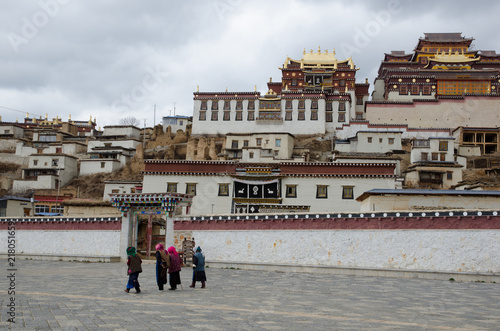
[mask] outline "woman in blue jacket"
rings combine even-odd
[[[205,288],[206,275],[205,272],[205,257],[200,247],[198,246],[196,250],[196,252],[193,257],[193,265],[194,275],[192,283],[190,287],[194,289],[196,281],[201,281],[202,286],[201,287],[201,288]]]

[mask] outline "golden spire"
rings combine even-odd
[[[345,89],[345,93],[348,93],[348,86],[346,83]]]
[[[306,49],[304,47],[303,54],[304,56],[306,53]]]
[[[226,92],[228,92],[227,85],[225,91]]]
[[[26,118],[29,118],[29,113],[27,111],[26,116]]]
[[[199,85],[197,85],[197,92],[199,92]]]
[[[321,49],[319,45],[318,48],[318,53],[321,53]]]
[[[256,92],[257,91],[256,86],[255,84],[254,86],[254,91]]]

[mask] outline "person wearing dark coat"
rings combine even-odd
[[[136,292],[139,293],[141,292],[139,283],[138,279],[139,275],[142,271],[142,266],[141,268],[142,261],[140,257],[136,252],[135,247],[128,247],[126,251],[128,256],[127,261],[127,272],[129,279],[126,287],[125,292],[129,293],[131,288],[135,288]]]
[[[172,246],[167,249],[170,259],[170,265],[168,269],[168,273],[170,274],[170,286],[169,290],[175,290],[177,289],[177,285],[181,284],[180,274],[181,268],[181,261],[176,249]]]
[[[200,281],[202,285],[201,288],[205,288],[206,277],[205,270],[205,256],[202,252],[202,249],[198,246],[196,250],[196,252],[193,257],[193,266],[194,274],[192,283],[189,287],[194,288],[197,281]]]
[[[160,243],[155,246],[156,252],[156,278],[158,287],[160,291],[164,291],[164,286],[167,282],[167,270],[170,265],[170,259],[167,251],[165,250],[163,245]]]

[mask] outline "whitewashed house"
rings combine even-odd
[[[423,188],[446,189],[458,184],[462,179],[462,175],[463,165],[456,161],[454,154],[454,137],[447,137],[431,138],[433,137],[423,140],[413,140],[411,152],[411,164],[408,168],[405,175],[405,185],[409,188]]]
[[[14,180],[13,185],[14,192],[23,192],[34,189],[57,189],[65,185],[72,179],[78,175],[78,160],[75,156],[63,154],[34,154],[29,157],[29,166],[22,169],[22,180]]]

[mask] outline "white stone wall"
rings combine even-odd
[[[454,151],[454,142],[455,138],[451,137],[442,137],[440,138],[428,138],[429,146],[426,147],[412,146],[411,153],[411,163],[416,163],[414,162],[422,161],[421,157],[421,153],[427,153],[428,157],[427,161],[432,161],[432,153],[438,153],[438,160],[436,161],[441,161],[439,154],[445,153],[445,162],[455,162]],[[440,141],[448,141],[448,146],[447,150],[443,151],[439,150]]]
[[[19,254],[66,255],[73,256],[120,256],[120,231],[111,231],[74,230],[48,231],[38,230],[16,230],[16,253]],[[0,240],[0,253],[7,253],[7,240]],[[8,238],[6,230],[0,230],[0,238]]]
[[[500,197],[490,196],[472,196],[436,195],[401,195],[392,194],[388,195],[372,195],[365,199],[361,203],[361,212],[374,211],[403,211],[419,209],[422,207],[440,209],[438,208],[459,209],[494,209],[498,208],[500,201]]]
[[[109,173],[119,169],[123,166],[120,161],[115,159],[82,159],[80,165],[80,176],[93,174],[98,173]],[[104,163],[104,167],[101,167],[101,163]]]
[[[449,137],[450,134],[449,129],[445,129],[432,131],[427,130],[417,131],[414,130],[408,131],[407,127],[403,126],[393,126],[371,127],[367,124],[359,123],[352,123],[348,126],[343,126],[342,128],[339,124],[335,132],[335,135],[338,140],[345,140],[352,137],[355,137],[359,131],[385,132],[390,131],[401,131],[402,133],[401,139],[409,139],[413,138],[418,139],[426,139],[430,137]],[[396,124],[407,124],[403,122],[404,123],[393,123]]]
[[[209,265],[210,261],[282,264],[299,265],[350,267],[459,272],[473,272],[496,273],[500,272],[500,234],[498,230],[321,230],[256,230],[252,231],[193,231],[192,235],[205,254]]]
[[[342,124],[348,124],[351,118],[355,118],[355,107],[349,102],[345,102],[346,106],[345,122],[338,123],[338,101],[333,102],[333,122],[326,122],[326,118],[325,113],[326,103],[325,99],[318,99],[318,120],[311,120],[311,99],[305,99],[305,120],[298,120],[298,107],[299,99],[292,100],[292,121],[285,121],[286,108],[285,110],[286,100],[281,100],[281,116],[284,121],[260,121],[256,120],[250,121],[247,120],[248,110],[248,101],[243,101],[243,116],[241,121],[236,121],[236,100],[231,100],[230,121],[223,121],[223,111],[224,101],[219,99],[218,108],[218,121],[211,121],[211,101],[208,101],[208,106],[206,112],[206,120],[199,121],[199,117],[202,100],[194,100],[194,106],[192,135],[240,133],[245,133],[288,132],[297,135],[326,134],[327,130],[330,132],[336,127]],[[255,101],[255,120],[259,115],[259,100]],[[352,101],[355,99],[354,92],[350,91]]]
[[[440,99],[439,102],[416,102],[412,104],[367,104],[366,109],[366,119],[372,124],[405,124],[412,128],[455,128],[467,123],[467,126],[472,127],[496,128],[500,120],[500,104],[497,98],[483,97],[467,97],[464,99]]]
[[[400,94],[399,91],[390,91],[388,94],[387,100],[390,101],[411,101],[415,99],[423,99],[434,100],[436,95],[436,93],[434,89],[429,95],[425,95],[421,92],[418,94],[411,94],[409,90],[407,94],[403,95]]]
[[[122,135],[132,138],[140,139],[141,137],[141,129],[137,127],[133,126],[123,126],[117,125],[119,126],[105,126],[103,131],[103,135],[105,136]]]
[[[231,209],[232,193],[234,189],[231,176],[203,176],[187,175],[178,176],[174,175],[164,176],[157,176],[145,174],[143,180],[143,193],[152,193],[167,192],[168,183],[177,183],[177,193],[186,193],[186,183],[196,183],[196,195],[194,196],[192,206],[190,210],[190,215],[196,215],[230,213]],[[219,188],[219,183],[229,183],[229,196],[218,196]]]
[[[377,188],[395,189],[395,178],[368,178],[346,177],[284,177],[282,181],[282,204],[289,205],[309,205],[311,212],[355,212],[360,210],[360,203],[355,199],[366,191]],[[143,182],[143,193],[149,193],[166,192],[168,182],[177,183],[177,193],[186,193],[186,183],[196,183],[196,195],[193,199],[190,215],[219,214],[231,213],[231,206],[234,186],[231,176],[206,176],[180,175],[158,176],[145,174]],[[328,185],[328,198],[317,198],[317,185]],[[218,196],[219,183],[229,183],[229,196]],[[353,186],[353,199],[342,199],[343,186]],[[286,197],[286,185],[296,185],[297,194],[296,198]]]
[[[105,143],[110,143],[112,147],[120,147],[132,149],[135,149],[137,145],[141,144],[140,140],[133,139],[129,139],[123,140],[118,139],[116,140],[111,141],[105,140],[99,140],[89,141],[87,145],[87,152],[93,152],[94,147],[105,147]]]
[[[301,177],[287,177],[282,179],[282,190],[283,204],[288,205],[310,205],[310,212],[356,212],[360,211],[360,203],[355,199],[366,191],[377,188],[395,189],[395,182],[394,178],[371,178],[341,177],[321,177],[317,178]],[[286,198],[286,185],[296,185],[297,198]],[[353,186],[353,199],[342,199],[343,186]],[[327,185],[327,198],[317,198],[317,185]]]

